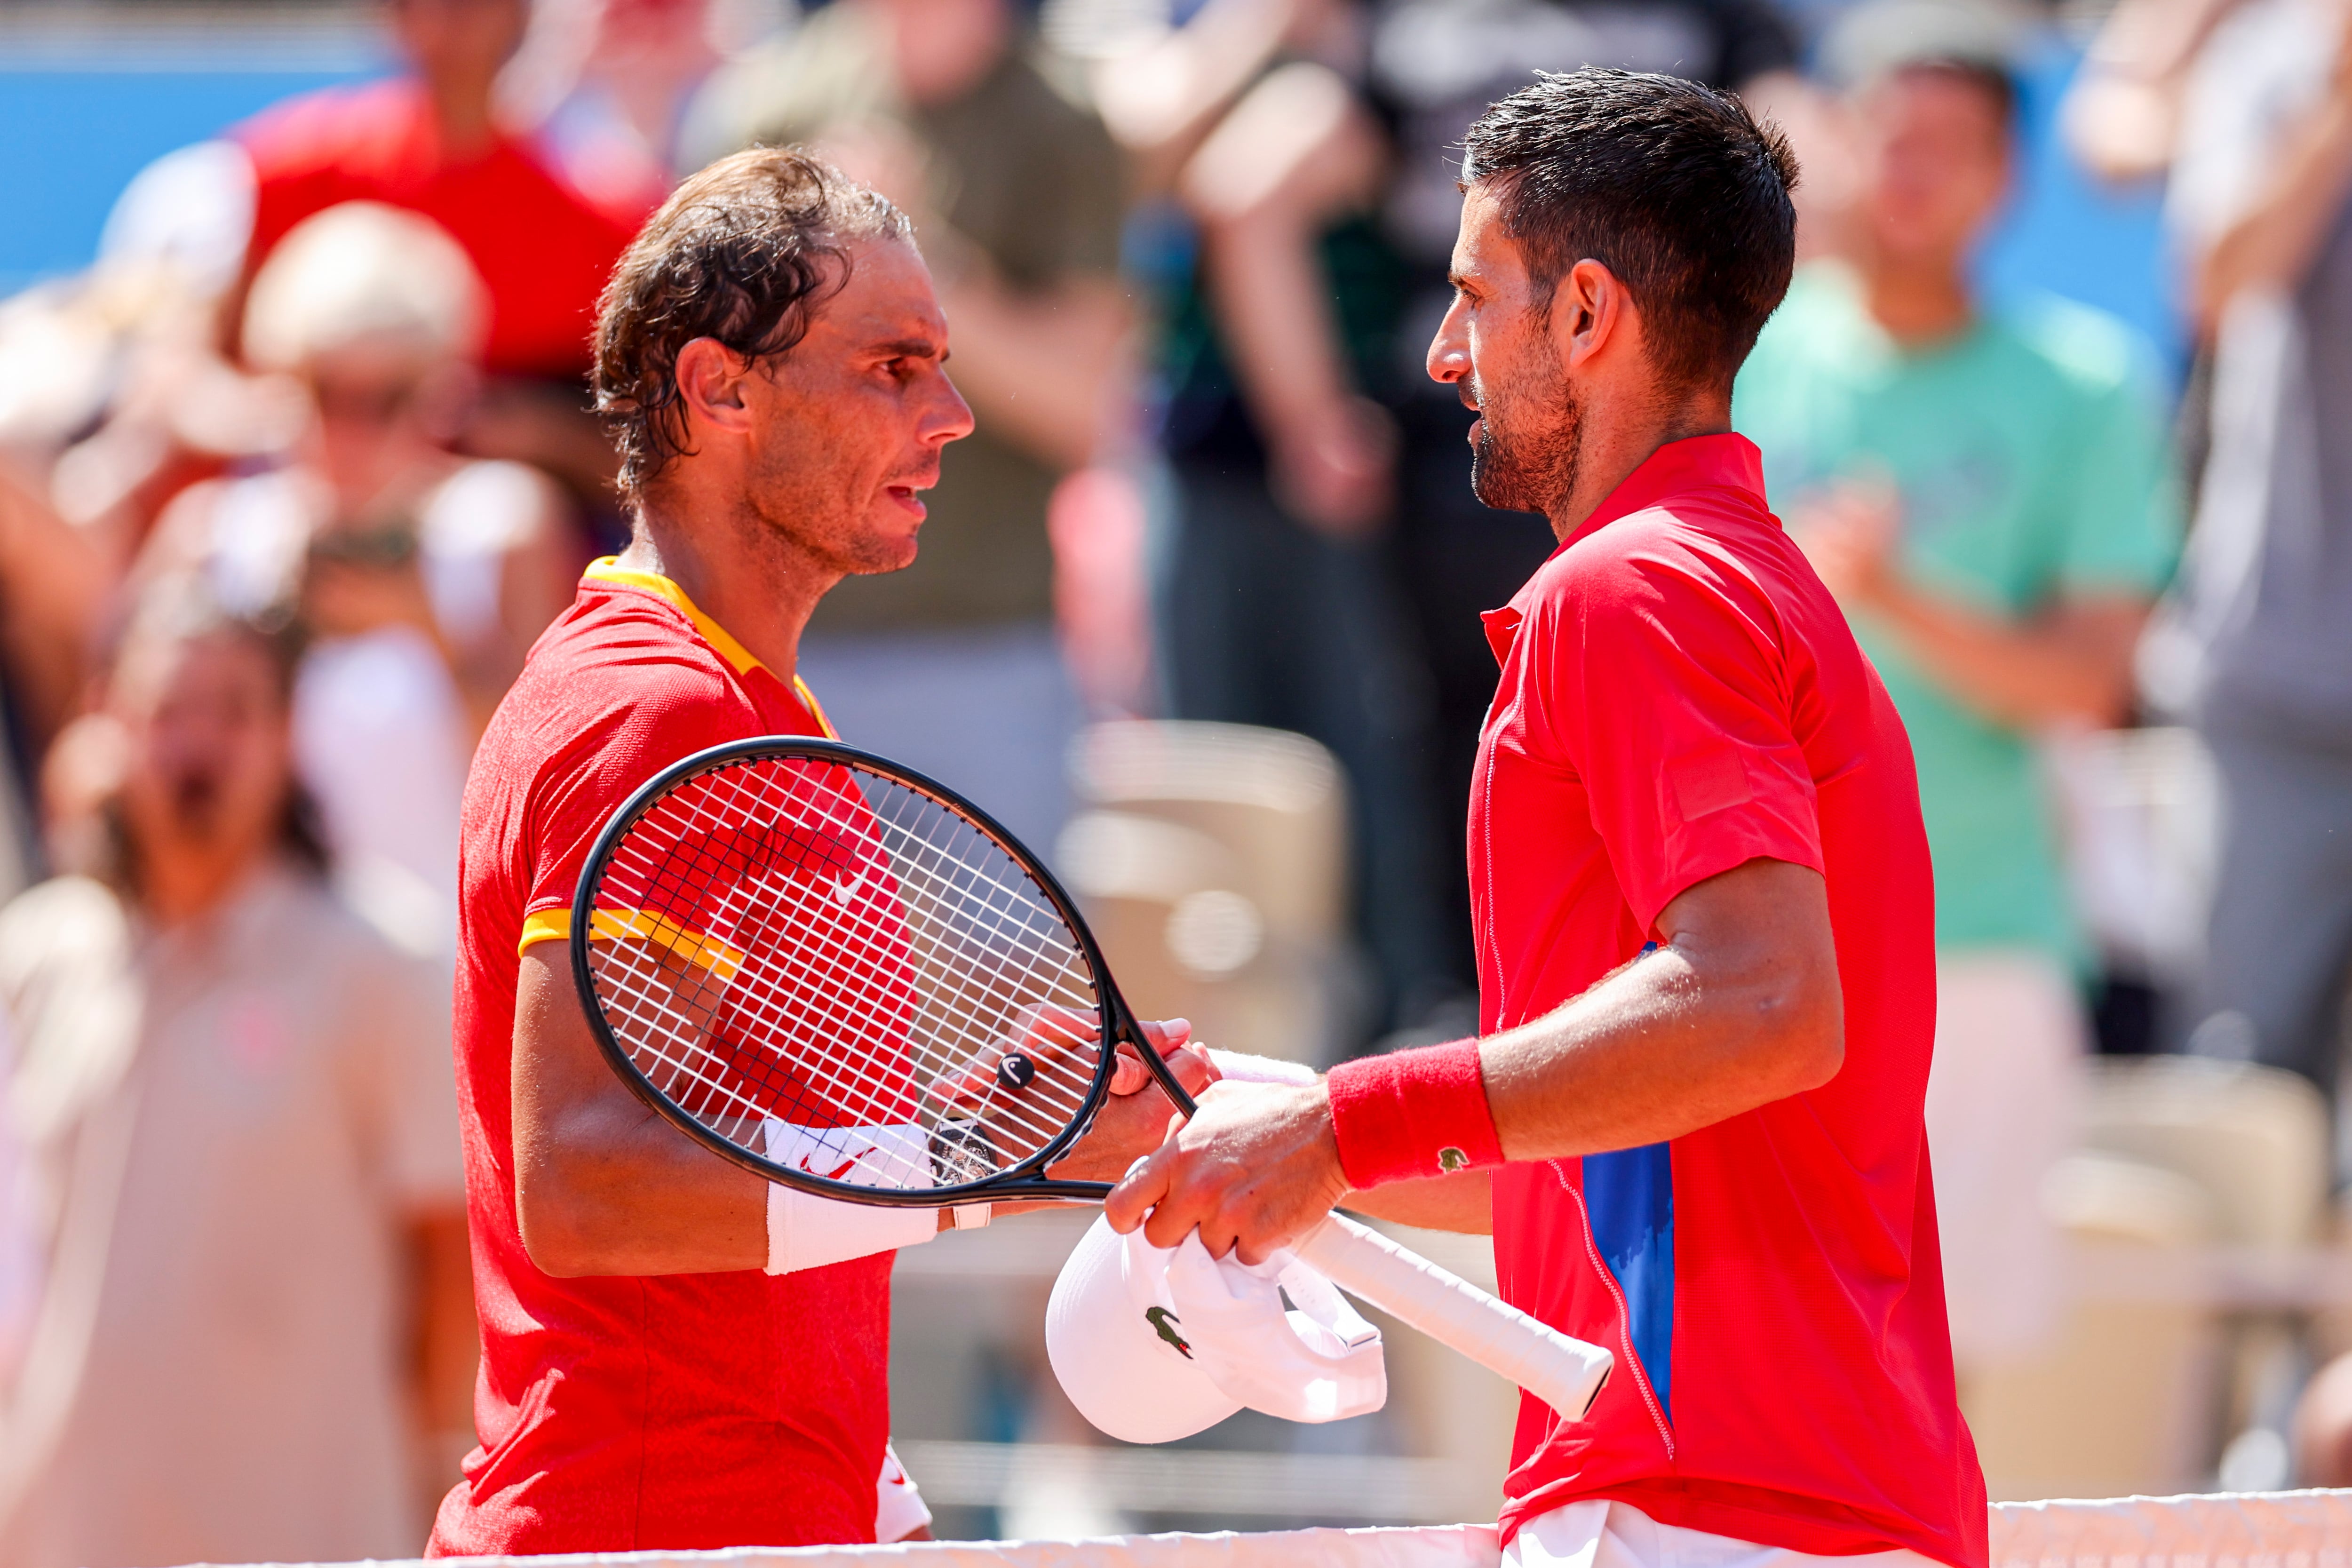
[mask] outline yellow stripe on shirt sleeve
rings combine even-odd
[[[568,940],[571,931],[571,911],[567,909],[554,909],[532,912],[527,915],[522,927],[517,952],[526,952],[533,945],[545,941]]]
[[[730,982],[740,971],[748,958],[744,952],[719,940],[693,931],[656,912],[632,909],[598,909],[593,913],[591,941],[637,940],[653,942],[675,954],[709,971],[719,981]],[[527,915],[518,952],[545,940],[569,940],[572,927],[569,910],[551,910]]]

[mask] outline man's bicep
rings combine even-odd
[[[513,1138],[519,1168],[530,1165],[533,1152],[544,1154],[548,1142],[561,1135],[564,1122],[582,1107],[625,1090],[603,1057],[572,978],[567,943],[540,942],[523,951],[519,964],[512,1051]]]

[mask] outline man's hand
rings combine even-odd
[[[1790,519],[1790,536],[1800,546],[1825,586],[1847,608],[1874,606],[1887,601],[1895,584],[1895,554],[1900,537],[1901,501],[1893,486],[1883,482],[1843,479],[1795,508]]]
[[[1142,1226],[1148,1240],[1159,1247],[1173,1247],[1196,1226],[1209,1253],[1219,1258],[1237,1248],[1242,1261],[1254,1264],[1307,1232],[1347,1194],[1327,1095],[1325,1088],[1224,1082],[1200,1098],[1198,1112],[1121,1181],[1106,1204],[1106,1215],[1122,1234]]]
[[[1110,1095],[1088,1131],[1065,1159],[1048,1169],[1055,1179],[1114,1181],[1162,1141],[1178,1114],[1175,1106],[1142,1062],[1123,1046],[1114,1070]],[[1190,1042],[1190,1023],[1181,1018],[1140,1025],[1147,1039],[1157,1048],[1188,1094],[1198,1097],[1217,1077],[1204,1049]]]

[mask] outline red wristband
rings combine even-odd
[[[1352,1189],[1361,1190],[1398,1181],[1436,1177],[1460,1170],[1501,1164],[1503,1157],[1482,1079],[1477,1039],[1468,1039],[1348,1061],[1328,1073],[1327,1086],[1343,1174]]]

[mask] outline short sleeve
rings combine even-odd
[[[1734,568],[1673,543],[1607,539],[1623,521],[1589,541],[1615,552],[1576,572],[1540,654],[1548,664],[1555,739],[1585,786],[1593,822],[1630,907],[1645,931],[1676,896],[1698,882],[1760,857],[1822,869],[1815,788],[1790,717],[1789,679],[1775,612],[1760,589]]]
[[[2063,542],[2053,573],[2063,589],[2135,592],[2152,597],[2167,584],[2175,564],[2182,534],[2181,502],[2163,430],[2153,404],[2135,385],[2118,384],[2103,391],[2090,405],[2063,469],[2069,483],[2061,500],[2065,514],[2052,521]]]
[[[626,683],[569,745],[542,769],[531,784],[523,835],[526,936],[564,934],[532,917],[569,910],[587,856],[614,813],[641,786],[667,766],[705,749],[764,732],[754,708],[714,670],[680,659],[646,662],[599,670],[599,678]]]

